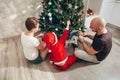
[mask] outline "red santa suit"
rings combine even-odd
[[[54,67],[57,69],[62,70],[66,70],[68,68],[75,62],[76,58],[74,55],[71,55],[67,56],[66,50],[64,46],[65,46],[65,43],[68,36],[69,30],[65,29],[63,34],[59,40],[57,40],[56,34],[54,32],[50,32],[45,35],[43,39],[45,42],[49,50],[51,51],[49,57],[51,62],[52,61],[54,63]],[[62,66],[58,66],[57,64],[62,63],[65,62]]]

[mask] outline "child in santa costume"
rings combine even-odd
[[[54,66],[54,67],[59,70],[65,70],[69,68],[76,60],[76,57],[73,55],[71,55],[67,56],[66,50],[64,46],[65,46],[65,43],[68,36],[69,30],[70,21],[68,19],[67,24],[67,25],[64,31],[64,32],[59,40],[57,38],[56,34],[54,32],[50,32],[45,35],[43,39],[45,42],[50,52],[49,56],[51,64],[52,62]]]

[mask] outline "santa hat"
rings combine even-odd
[[[48,48],[50,49],[51,46],[56,44],[58,40],[57,41],[57,37],[55,33],[54,32],[50,32],[46,34],[43,39],[45,42]]]

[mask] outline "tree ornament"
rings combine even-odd
[[[65,24],[64,20],[62,23],[65,25]]]
[[[57,6],[59,9],[61,5],[59,4]]]
[[[84,14],[84,10],[82,10],[81,13]]]
[[[47,4],[52,5],[52,3],[50,2]]]
[[[62,14],[64,12],[61,10],[59,10],[59,13]]]
[[[56,31],[58,31],[58,28],[55,28]]]
[[[72,25],[74,25],[74,22],[72,22]]]
[[[74,33],[72,30],[70,33],[70,35],[71,37]]]
[[[43,17],[43,20],[45,20],[45,17]]]
[[[49,11],[48,16],[52,16],[52,12],[51,14]]]
[[[44,26],[45,27],[46,27],[45,23]]]
[[[75,9],[79,8],[77,7],[79,6],[75,6]]]
[[[49,20],[52,21],[52,17],[50,16],[49,15]]]
[[[68,4],[68,7],[71,8],[72,8],[72,4]]]
[[[55,12],[58,12],[58,9],[55,9]]]
[[[79,21],[81,21],[80,17],[78,20]]]

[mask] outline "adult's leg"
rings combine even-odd
[[[88,46],[91,46],[92,40],[87,38],[84,38],[85,42]],[[82,45],[78,39],[77,41],[77,45],[80,50],[84,50]]]
[[[80,59],[90,62],[97,63],[101,62],[99,61],[98,61],[95,55],[91,55],[87,54],[84,50],[81,50],[77,48],[75,50],[75,56]]]

